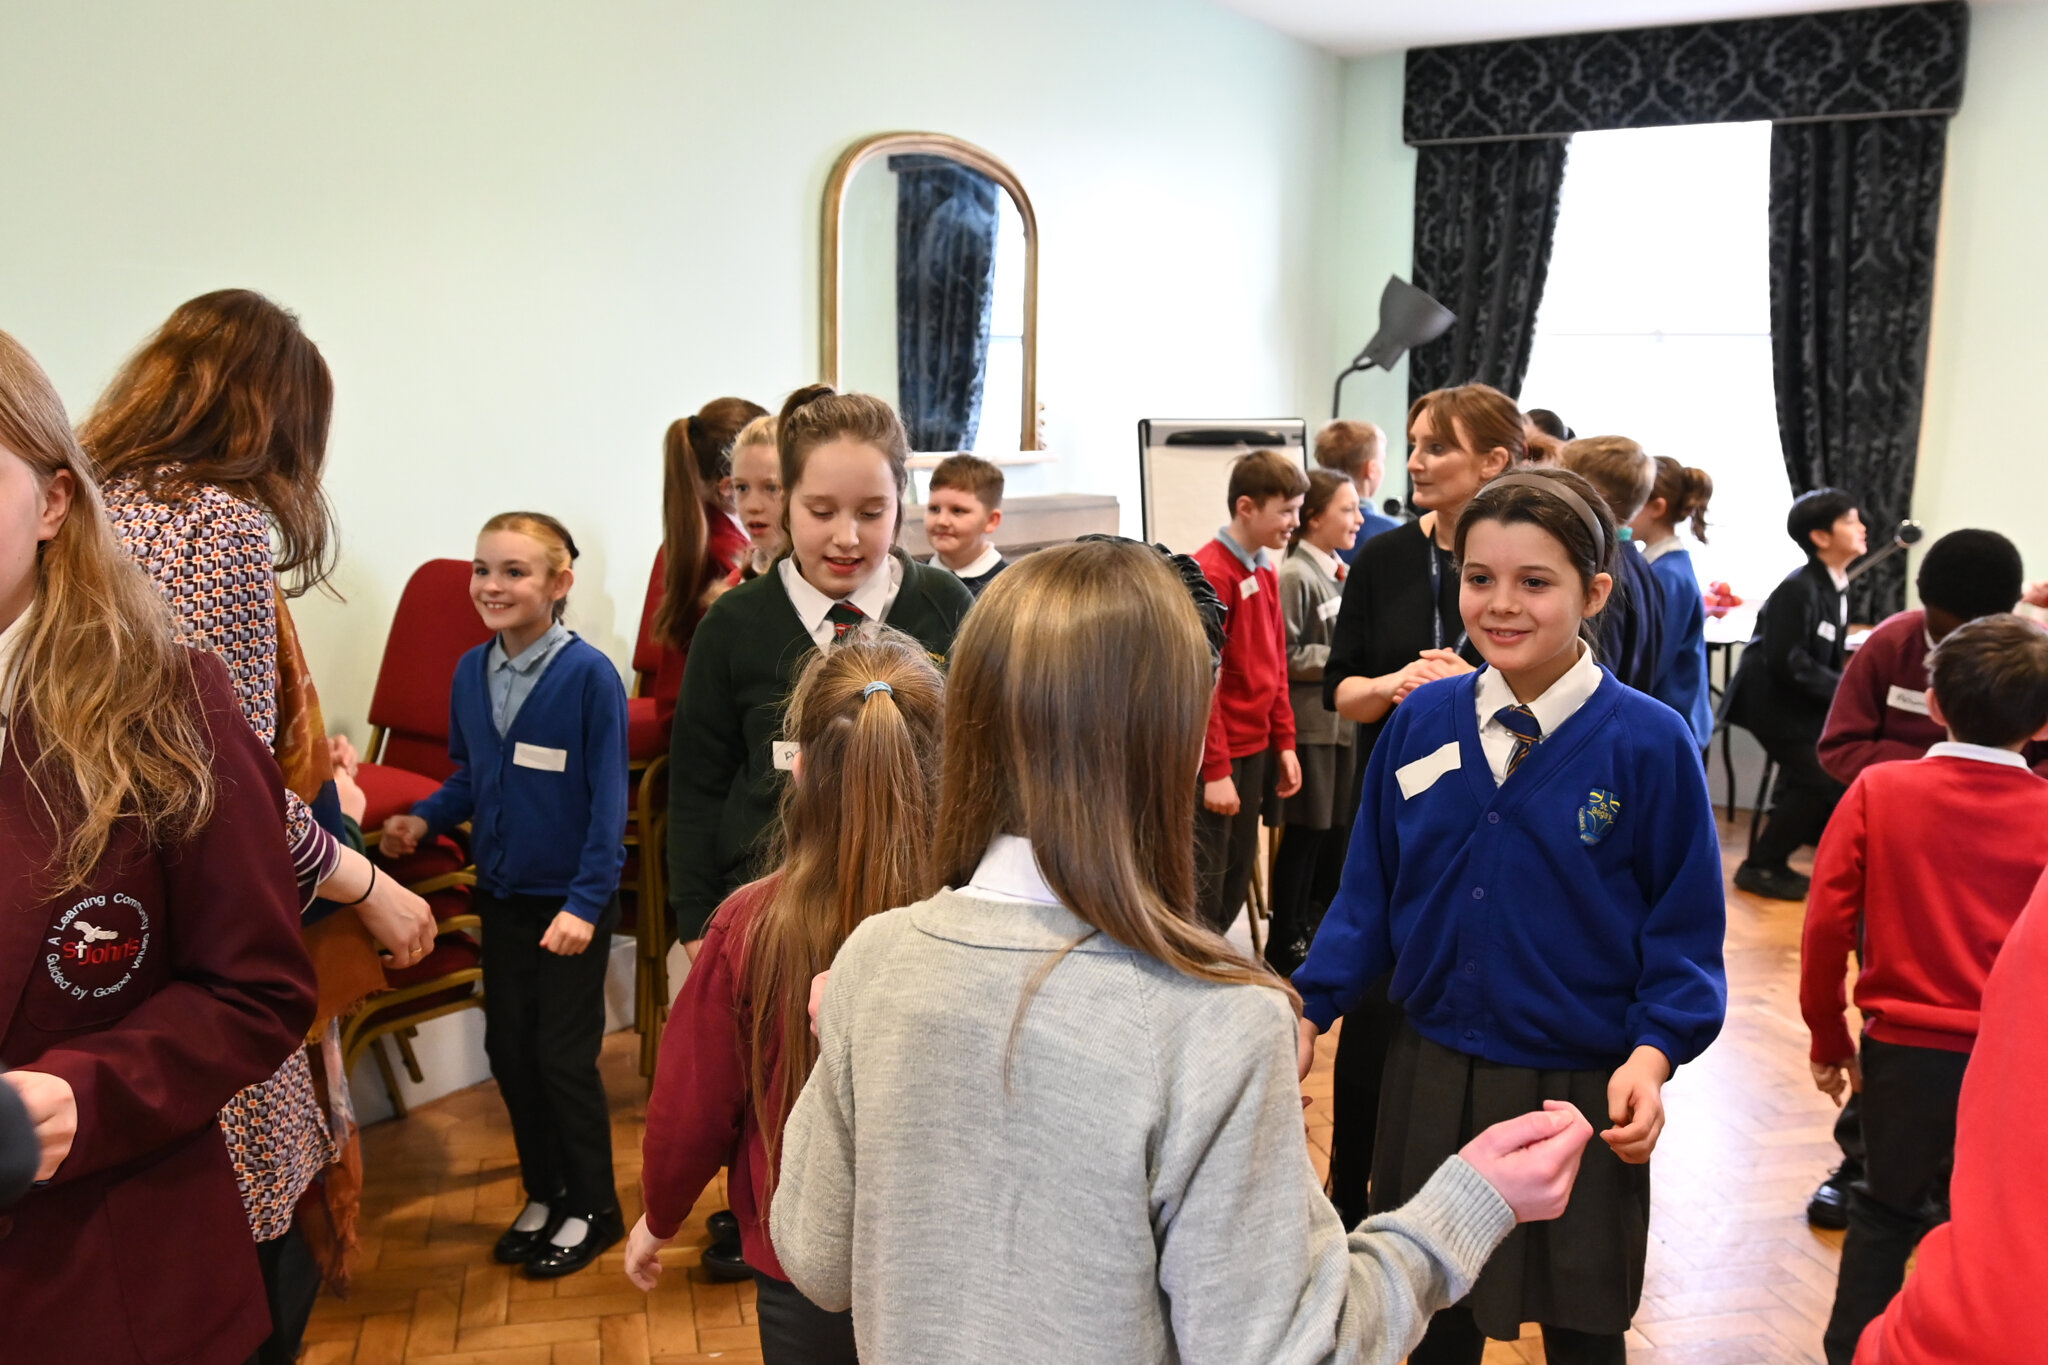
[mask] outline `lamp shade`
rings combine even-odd
[[[1364,348],[1363,357],[1381,369],[1390,369],[1406,351],[1442,335],[1456,321],[1453,314],[1424,292],[1396,276],[1390,276],[1381,296],[1378,330]]]

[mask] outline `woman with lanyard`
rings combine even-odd
[[[1324,679],[1325,705],[1361,725],[1355,771],[1362,780],[1374,743],[1394,707],[1423,683],[1475,670],[1479,662],[1460,617],[1458,572],[1451,549],[1456,525],[1467,504],[1483,485],[1525,458],[1524,418],[1512,399],[1485,384],[1470,384],[1423,394],[1409,410],[1411,453],[1407,465],[1412,500],[1425,516],[1361,544],[1345,582]],[[1333,1081],[1331,1197],[1349,1228],[1365,1217],[1385,1051],[1401,1016],[1381,982],[1343,1022]],[[1317,880],[1333,893],[1340,861]]]

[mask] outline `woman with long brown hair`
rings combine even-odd
[[[313,973],[299,936],[297,895],[280,830],[283,797],[276,765],[245,724],[221,662],[177,645],[172,616],[113,536],[86,463],[49,379],[14,339],[0,332],[0,907],[0,1084],[20,1094],[40,1140],[39,1187],[0,1219],[0,1290],[8,1359],[240,1364],[270,1330],[263,1283],[216,1114],[235,1092],[269,1075],[298,1047],[315,1009]]]
[[[80,430],[79,439],[97,469],[113,529],[173,609],[182,641],[225,662],[249,727],[267,748],[307,738],[324,751],[324,734],[304,722],[318,707],[309,687],[280,688],[288,597],[323,583],[333,564],[334,530],[321,482],[334,389],[325,361],[291,314],[251,290],[222,290],[183,303],[122,368]],[[310,1250],[292,1226],[301,1196],[348,1136],[330,1129],[329,1113],[347,1110],[320,1102],[307,1052],[301,1049],[271,1080],[240,1095],[222,1112],[255,1239],[260,1245],[279,1335],[265,1347],[265,1360],[290,1361],[319,1285]],[[287,790],[285,832],[309,922],[327,908],[349,905],[400,968],[423,957],[434,941],[434,921],[426,903],[319,825],[301,793]],[[337,1065],[322,1068],[330,1096],[345,1095],[346,1078]],[[338,1045],[322,1050],[338,1063]]]
[[[876,1360],[1130,1361],[1396,1361],[1420,1335],[1428,1312],[1457,1298],[1517,1217],[1555,1217],[1588,1128],[1562,1111],[1523,1115],[1483,1134],[1406,1208],[1350,1236],[1319,1189],[1302,1132],[1293,992],[1196,919],[1192,811],[1213,683],[1202,627],[1182,584],[1149,546],[1093,541],[1028,555],[987,589],[962,628],[950,670],[936,871],[951,890],[863,921],[835,958],[819,1015],[819,1058],[788,1122],[772,1216],[774,1249],[798,1289],[826,1310],[851,1307],[862,1352]]]
[[[630,1234],[625,1271],[645,1290],[662,1272],[657,1256],[721,1165],[730,1168],[729,1189],[745,1255],[759,1288],[762,1351],[770,1365],[823,1365],[855,1359],[850,1316],[821,1311],[788,1283],[768,1237],[765,1218],[775,1187],[782,1128],[817,1055],[806,1017],[811,983],[861,921],[890,907],[921,899],[938,887],[934,857],[943,696],[940,676],[916,640],[886,629],[873,641],[855,640],[813,657],[794,691],[784,732],[798,749],[794,779],[784,795],[777,871],[736,891],[720,906],[672,1012],[648,1109],[643,1163],[646,1214]]]

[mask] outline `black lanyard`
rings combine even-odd
[[[1434,647],[1439,650],[1444,649],[1446,632],[1443,619],[1441,586],[1442,576],[1441,560],[1442,554],[1432,535],[1426,534],[1425,538],[1429,559],[1432,592],[1431,597],[1431,613]],[[1453,651],[1462,654],[1469,640],[1469,632],[1461,628],[1455,644],[1451,647]]]

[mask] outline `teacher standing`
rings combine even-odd
[[[1374,744],[1395,706],[1423,683],[1471,671],[1479,664],[1459,613],[1459,577],[1452,549],[1456,524],[1473,495],[1526,456],[1523,415],[1511,398],[1487,385],[1471,384],[1426,393],[1412,405],[1408,420],[1411,452],[1407,465],[1413,503],[1426,513],[1420,520],[1377,536],[1360,546],[1345,584],[1324,676],[1324,704],[1361,726],[1355,771],[1362,778]],[[1401,1014],[1380,982],[1349,1016],[1340,1033],[1333,1085],[1331,1195],[1348,1228],[1368,1215],[1367,1192],[1385,1051]]]

